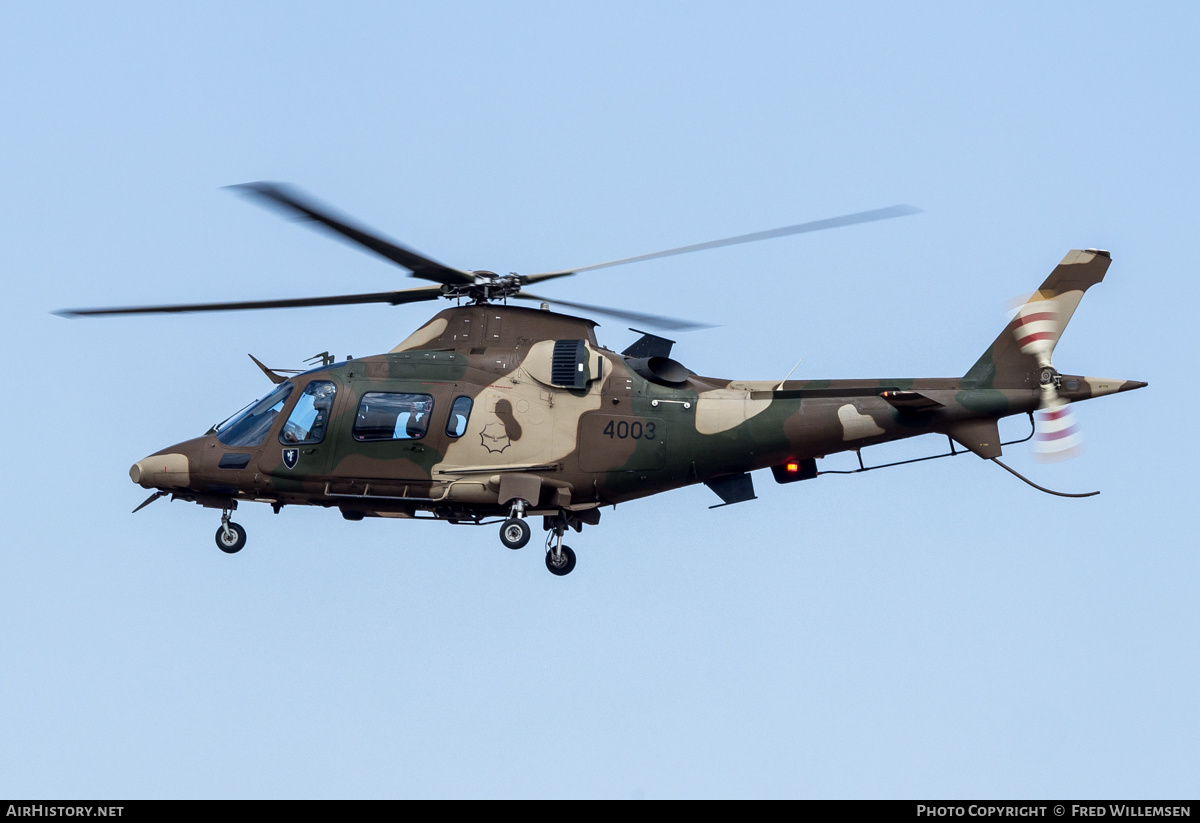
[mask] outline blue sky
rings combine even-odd
[[[10,362],[5,544],[0,561],[0,795],[66,797],[516,796],[1195,797],[1200,770],[1193,429],[1196,283],[1198,15],[1192,4],[542,4],[201,4],[62,4],[13,5],[0,32],[2,344]],[[538,548],[507,552],[494,531],[432,523],[348,522],[326,511],[244,507],[247,550],[228,558],[214,547],[215,512],[176,502],[128,514],[145,496],[125,475],[133,460],[198,433],[270,388],[245,353],[282,367],[324,350],[357,357],[388,350],[435,309],[379,306],[71,322],[48,313],[61,307],[304,296],[416,286],[401,272],[220,190],[255,179],[290,181],[434,258],[462,268],[541,272],[898,203],[921,206],[920,216],[584,274],[540,289],[566,299],[698,319],[719,327],[680,335],[674,356],[700,374],[745,378],[813,377],[960,376],[1001,329],[1005,301],[1035,288],[1069,248],[1107,247],[1114,258],[1105,283],[1088,293],[1054,357],[1063,372],[1147,380],[1151,388],[1081,406],[1087,452],[1068,464],[1040,466],[1025,446],[1007,450],[1010,463],[1049,487],[1103,492],[1087,501],[1045,497],[972,456],[787,486],[756,475],[759,500],[709,511],[716,498],[701,486],[622,506],[572,540],[580,565],[564,580],[546,574]],[[941,449],[935,439],[865,453],[876,461]],[[600,342],[620,350],[636,335],[601,317]]]

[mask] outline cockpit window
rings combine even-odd
[[[353,429],[353,435],[356,440],[367,441],[418,439],[426,433],[434,400],[430,395],[398,393],[368,392],[363,395]]]
[[[233,447],[254,447],[262,444],[276,417],[295,386],[289,381],[281,384],[277,389],[218,430],[217,437],[222,444]]]
[[[314,444],[322,442],[330,415],[336,390],[334,383],[330,381],[316,380],[310,382],[298,399],[280,433],[279,440],[283,445],[300,444]]]

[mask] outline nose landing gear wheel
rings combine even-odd
[[[241,550],[246,545],[246,532],[244,528],[233,522],[228,522],[228,532],[224,524],[218,528],[215,538],[218,547],[225,553],[232,554]]]
[[[508,548],[514,550],[522,548],[529,542],[531,535],[531,528],[525,520],[513,517],[505,521],[500,530],[500,540]]]
[[[564,576],[568,574],[575,568],[576,562],[576,555],[570,547],[563,545],[561,548],[561,555],[556,558],[553,548],[547,552],[545,560],[547,568],[551,573],[557,576]]]

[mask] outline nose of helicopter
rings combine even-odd
[[[134,463],[129,472],[131,481],[147,489],[162,488],[186,488],[190,481],[189,461],[186,455],[177,453],[162,453],[147,457]]]

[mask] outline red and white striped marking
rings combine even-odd
[[[1035,440],[1035,453],[1043,460],[1061,460],[1076,456],[1082,448],[1082,435],[1078,427],[1076,418],[1069,405],[1063,405],[1055,408],[1041,410],[1035,413],[1037,422]]]
[[[1022,306],[1017,312],[1012,324],[1013,332],[1022,353],[1038,356],[1044,354],[1048,357],[1052,351],[1061,333],[1061,328],[1056,300],[1032,300]]]

